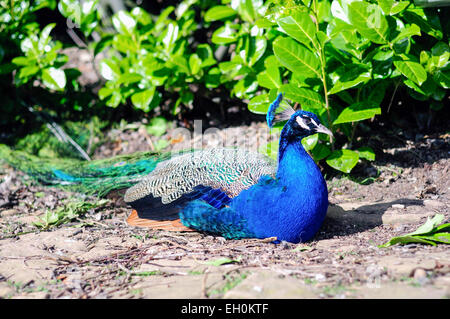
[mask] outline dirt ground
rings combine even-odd
[[[450,257],[448,245],[429,246],[420,244],[398,245],[387,248],[378,248],[392,237],[413,231],[430,217],[441,212],[449,222],[450,192],[450,135],[441,133],[411,136],[385,133],[377,143],[377,160],[371,165],[361,163],[356,170],[371,178],[367,185],[356,182],[354,178],[340,176],[327,179],[331,204],[325,222],[317,235],[309,242],[297,244],[286,243],[274,244],[269,241],[252,239],[231,240],[195,232],[180,233],[141,229],[128,226],[125,221],[130,209],[122,202],[120,194],[113,195],[105,206],[90,209],[82,216],[68,223],[42,230],[32,224],[48,210],[54,210],[67,201],[84,199],[81,195],[38,185],[23,174],[4,163],[0,164],[0,298],[438,298],[450,298]],[[111,144],[103,147],[103,156],[115,155],[113,149],[125,149],[129,152],[150,147],[138,131],[111,133]],[[239,132],[250,132],[260,124],[253,124],[249,127],[227,129]],[[95,202],[95,198],[86,198],[87,202]]]

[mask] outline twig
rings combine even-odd
[[[207,277],[209,272],[209,268],[207,268],[204,273],[203,280],[202,278],[201,294],[201,298],[203,299],[208,298],[207,292],[206,291],[206,287]]]
[[[60,126],[52,120],[40,113],[35,111],[33,108],[27,105],[22,101],[21,102],[22,106],[24,106],[27,110],[33,114],[37,115],[40,119],[46,122],[46,125],[50,130],[60,141],[72,144],[75,148],[81,155],[84,158],[88,161],[91,161],[91,159],[87,153],[68,135],[64,131],[61,126]]]
[[[81,39],[73,30],[74,29],[69,28],[66,30],[68,34],[78,47],[82,47],[86,48],[88,47],[86,43],[83,41]]]
[[[387,113],[389,113],[391,106],[393,102],[394,97],[398,88],[400,84],[400,81],[398,81],[395,86],[394,91],[391,97],[390,102],[388,106]]]

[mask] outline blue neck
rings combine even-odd
[[[301,142],[302,139],[307,136],[293,136],[290,128],[287,124],[282,131],[279,144],[278,165],[277,177],[286,180],[295,180],[294,176],[303,176],[307,172],[312,172],[321,174],[320,171],[315,163],[305,150]]]

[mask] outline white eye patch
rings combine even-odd
[[[303,118],[299,116],[297,116],[296,119],[296,121],[300,126],[301,127],[307,130],[310,130],[309,126],[305,123]]]

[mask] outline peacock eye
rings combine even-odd
[[[310,124],[311,123],[311,119],[307,117],[303,117],[303,120],[305,124]]]

